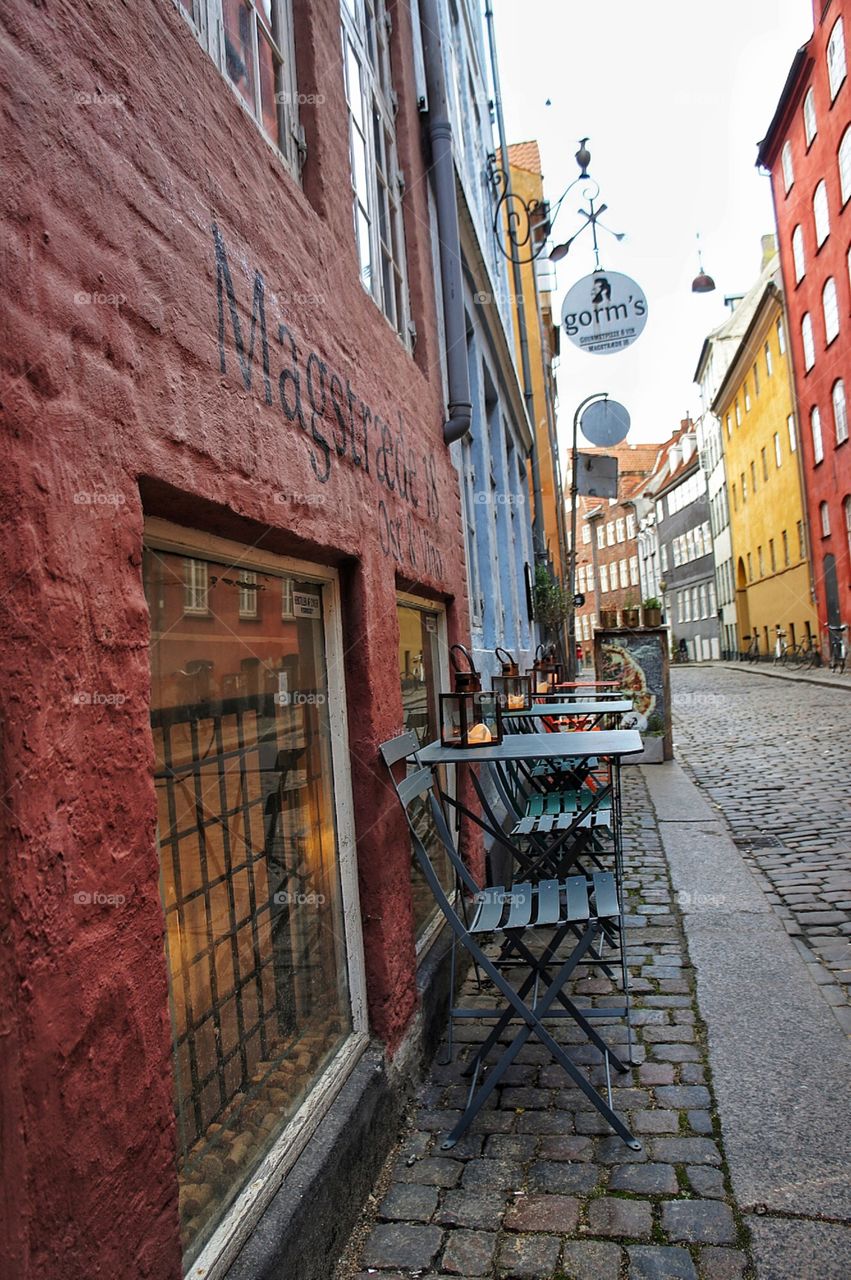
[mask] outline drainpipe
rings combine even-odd
[[[530,453],[532,476],[534,510],[532,528],[536,563],[546,561],[540,469],[536,435],[536,425],[530,363],[521,264],[512,259],[512,277],[518,328],[524,399],[532,435],[532,447]],[[496,50],[493,11],[491,4],[487,2],[485,10],[495,110],[502,166],[505,177],[504,194],[510,197],[511,189],[509,156],[505,133]],[[533,265],[533,289],[537,288]]]
[[[421,0],[420,6],[422,39],[428,98],[429,131],[437,215],[448,389],[448,418],[443,427],[444,442],[449,445],[467,435],[472,424],[472,406],[468,367],[466,320],[463,298],[460,244],[451,128],[440,36],[440,18],[438,0]]]

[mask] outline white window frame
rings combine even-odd
[[[605,545],[605,528],[601,521],[597,526],[597,543],[598,549],[604,549]]]
[[[818,464],[822,462],[824,457],[823,443],[820,418],[820,412],[818,406],[813,406],[810,415],[810,424],[813,449],[814,464]]]
[[[837,153],[837,162],[839,174],[841,204],[843,208],[851,196],[851,125],[849,125],[843,135]]]
[[[846,59],[843,18],[840,16],[834,25],[829,38],[826,51],[826,56],[830,97],[832,102],[836,97],[846,77]]]
[[[187,555],[184,559],[184,588],[183,611],[184,615],[209,616],[210,611],[209,604],[208,561]]]
[[[829,506],[826,501],[822,501],[819,505],[819,512],[821,532],[822,537],[826,538],[830,536],[830,519]]]
[[[805,139],[808,149],[818,133],[818,126],[815,107],[815,96],[814,89],[811,85],[804,98],[802,111],[804,123]]]
[[[844,381],[840,377],[834,384],[831,395],[834,419],[836,444],[840,444],[848,440],[849,433],[848,426],[848,413],[847,400]]]
[[[838,298],[835,280],[830,276],[825,282],[822,292],[822,303],[825,332],[825,343],[828,347],[839,335],[840,327]]]
[[[604,562],[599,565],[599,573],[600,591],[601,595],[609,592],[609,581],[608,564]]]
[[[808,311],[802,318],[801,325],[801,332],[805,371],[808,372],[812,369],[815,363],[815,350],[812,321],[811,315]]]
[[[784,187],[784,191],[787,195],[794,183],[794,171],[791,142],[787,139],[784,143],[781,153],[781,161]]]
[[[259,615],[259,595],[256,585],[252,588],[251,584],[257,584],[257,573],[253,570],[242,570],[239,575],[238,602],[238,615],[240,619],[247,620],[257,619]]]
[[[623,517],[617,518],[615,523],[616,529],[616,541],[621,544],[624,540],[625,521]]]
[[[764,345],[764,350],[766,370],[766,376],[769,378],[773,376],[773,362],[770,343],[767,339]]]
[[[795,277],[795,283],[798,284],[804,277],[806,273],[806,266],[804,246],[803,230],[799,223],[792,232],[791,242]]]
[[[223,0],[190,0],[191,14],[181,0],[173,0],[176,6],[194,32],[199,42],[211,58],[238,101],[293,176],[298,180],[306,154],[303,130],[299,124],[291,0],[270,0],[270,6],[275,16],[276,36],[272,38],[272,28],[261,15],[258,0],[245,0],[252,18],[251,35],[252,82],[254,87],[254,104],[249,104],[228,72],[227,48],[223,12]],[[260,96],[261,88],[259,50],[259,29],[262,25],[268,41],[281,64],[281,78],[275,94],[278,111],[278,139],[267,134],[263,119]]]
[[[782,318],[778,318],[776,325],[779,352],[781,356],[785,354],[786,348],[785,330]]]
[[[794,454],[797,449],[797,436],[794,415],[790,414],[787,418],[787,425],[790,453]]]
[[[404,180],[399,167],[395,123],[397,103],[392,80],[389,44],[390,21],[385,0],[340,0],[341,30],[345,90],[347,106],[354,238],[361,283],[407,348],[411,348],[413,335],[410,314],[402,204]],[[388,154],[382,171],[376,152],[374,113],[379,117]],[[363,191],[358,188],[359,166],[354,159],[357,138],[363,143]],[[390,244],[381,236],[379,212],[382,194],[386,195],[385,220]],[[372,30],[377,68],[373,63],[367,43],[366,30]],[[350,54],[359,71],[359,94],[352,82]],[[385,280],[385,264],[393,279]],[[371,20],[369,25],[364,17],[368,8]]]
[[[634,539],[636,535],[636,516],[632,513],[628,513],[626,517],[626,537],[630,540]]]
[[[352,1031],[310,1091],[306,1099],[267,1152],[257,1170],[224,1215],[208,1241],[187,1272],[184,1280],[222,1280],[288,1173],[329,1110],[369,1044],[365,970],[356,859],[356,839],[348,744],[340,583],[336,569],[282,557],[195,530],[189,530],[155,517],[145,521],[145,545],[193,559],[199,552],[226,563],[316,582],[322,586],[325,651],[329,697],[330,748],[333,772],[337,846]]]
[[[830,217],[829,202],[826,181],[821,179],[814,190],[812,203],[816,245],[818,249],[824,244],[830,233]]]
[[[585,522],[582,529],[582,540],[583,544],[589,544],[591,541],[591,527]]]
[[[614,522],[609,521],[606,525],[606,546],[613,546],[615,542],[615,529]]]
[[[773,437],[774,443],[774,448],[776,467],[779,469],[782,465],[782,451],[779,432],[775,432]]]

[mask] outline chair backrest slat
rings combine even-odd
[[[408,731],[380,745],[380,751],[387,766],[392,768],[399,760],[407,758],[415,754],[420,748],[419,740],[413,731]]]
[[[433,775],[430,768],[422,767],[399,782],[395,784],[397,792],[403,806],[406,810],[414,799],[425,794],[430,791],[433,785]]]

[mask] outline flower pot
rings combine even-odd
[[[618,624],[618,613],[616,609],[601,609],[599,613],[600,621],[600,627],[603,629],[609,629],[616,628]]]
[[[642,622],[645,627],[657,627],[661,626],[661,608],[650,608],[644,607],[642,610]]]
[[[640,618],[640,610],[637,606],[633,608],[623,608],[622,615],[621,625],[626,628],[635,629],[641,625]]]

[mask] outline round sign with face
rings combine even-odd
[[[646,297],[634,280],[623,274],[601,270],[582,278],[572,286],[565,297],[562,309],[562,321],[565,332],[572,342],[583,351],[595,354],[608,354],[622,350],[631,345],[641,334],[646,324],[648,308]]]

